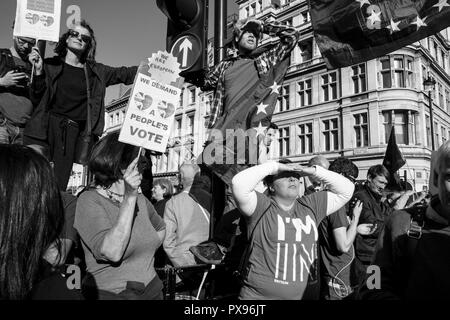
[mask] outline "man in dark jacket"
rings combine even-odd
[[[404,210],[394,212],[387,220],[376,247],[374,255],[372,272],[368,274],[360,291],[360,298],[367,299],[450,300],[450,278],[448,274],[450,267],[450,186],[449,180],[450,172],[450,142],[448,141],[442,145],[434,156],[431,169],[430,187],[438,188],[429,205],[421,205]]]
[[[101,135],[104,129],[104,97],[107,86],[123,83],[128,85],[133,83],[138,67],[124,67],[116,68],[104,65],[95,61],[96,42],[93,30],[84,20],[63,34],[55,48],[55,52],[59,56],[43,61],[36,49],[29,55],[35,66],[35,75],[31,89],[31,99],[37,106],[25,129],[25,144],[33,144],[48,149],[48,156],[54,164],[55,172],[60,190],[66,190],[73,163],[77,156],[75,153],[77,141],[83,132],[87,132],[89,127],[87,119],[90,115],[90,125],[94,139]],[[90,110],[89,116],[88,106]]]
[[[363,206],[358,225],[358,233],[355,240],[355,269],[353,275],[358,282],[365,277],[367,268],[370,264],[378,237],[383,228],[385,219],[393,211],[388,205],[381,201],[382,196],[387,184],[389,176],[388,170],[383,165],[376,165],[369,168],[366,183],[363,188],[355,193],[355,197],[362,202]]]
[[[0,49],[0,143],[22,144],[23,138],[23,129],[33,110],[33,106],[30,100],[29,93],[29,79],[31,72],[31,64],[27,58],[36,42],[34,39],[23,37],[13,37],[13,46],[9,49]]]

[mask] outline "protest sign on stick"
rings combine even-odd
[[[173,123],[176,108],[178,107],[181,90],[175,86],[171,85],[177,81],[179,70],[179,65],[175,58],[170,54],[166,52],[159,51],[150,58],[142,62],[139,67],[133,86],[128,105],[125,119],[120,132],[119,141],[159,152],[165,152]]]
[[[17,0],[16,14],[13,35],[15,36],[28,37],[36,39],[57,42],[59,38],[61,10],[61,0]]]

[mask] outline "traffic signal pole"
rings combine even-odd
[[[224,59],[225,54],[225,48],[224,48],[226,24],[227,9],[227,5],[226,0],[215,0],[215,7],[214,30],[214,63],[217,64]]]

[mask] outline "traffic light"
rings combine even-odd
[[[207,68],[207,37],[208,15],[208,0],[157,0],[157,4],[161,11],[168,17],[167,38],[166,46],[168,52],[171,52],[178,60],[181,70],[180,75],[186,78],[195,78]]]

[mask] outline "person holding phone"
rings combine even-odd
[[[29,60],[29,56],[36,41],[31,38],[13,36],[13,46],[8,49],[0,49],[0,143],[13,144],[23,144],[23,134],[24,128],[33,111],[33,106],[29,94],[29,82],[32,66]]]
[[[154,264],[155,253],[162,243],[165,236],[165,224],[148,199],[138,192],[142,179],[142,169],[140,165],[142,154],[138,154],[138,148],[118,141],[119,132],[115,132],[104,137],[94,147],[89,162],[89,170],[93,173],[95,186],[89,190],[82,193],[77,202],[74,226],[79,233],[85,255],[87,270],[87,274],[83,281],[82,290],[86,299],[130,299],[143,300],[162,299],[162,283],[155,271]]]
[[[378,238],[384,226],[384,221],[394,210],[385,202],[381,201],[383,196],[383,192],[388,182],[389,176],[389,171],[382,165],[376,165],[369,168],[367,176],[367,180],[363,188],[359,190],[355,193],[355,197],[363,203],[363,206],[357,229],[358,233],[355,240],[355,272],[354,277],[359,281],[365,278],[368,266],[370,265]]]

